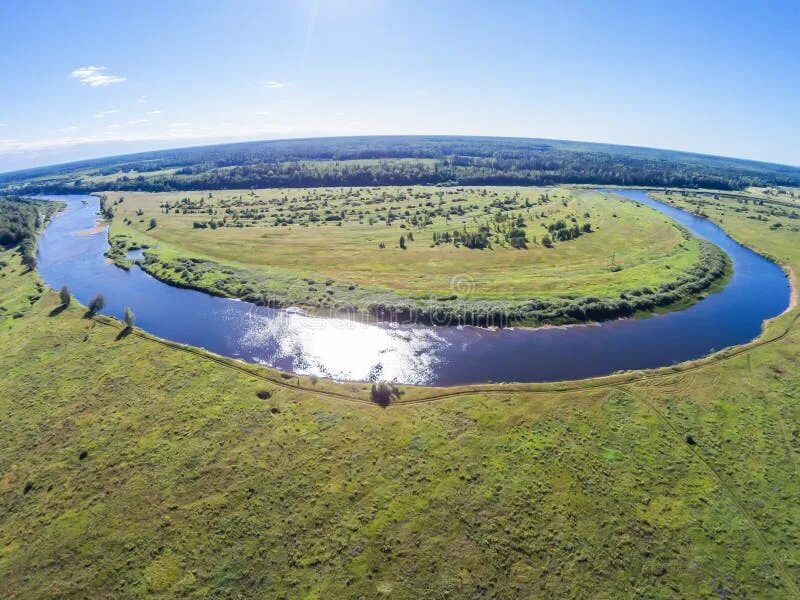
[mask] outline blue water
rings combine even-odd
[[[204,348],[220,354],[287,370],[344,380],[387,380],[416,384],[451,385],[483,382],[541,382],[592,377],[624,370],[660,367],[700,357],[716,350],[750,341],[760,333],[762,322],[783,312],[789,304],[790,290],[787,278],[777,265],[731,240],[716,224],[655,201],[640,191],[621,190],[614,193],[649,206],[680,222],[693,233],[718,245],[732,258],[734,274],[725,288],[686,309],[641,319],[625,319],[590,325],[558,328],[486,330],[477,328],[361,323],[345,318],[312,317],[297,311],[272,309],[165,285],[134,266],[128,272],[107,263],[103,255],[107,247],[107,234],[77,235],[95,226],[99,199],[87,196],[52,196],[68,205],[47,227],[39,244],[38,270],[46,283],[55,290],[66,284],[78,300],[85,304],[99,291],[106,296],[105,314],[121,317],[124,307],[131,306],[140,327],[160,337]]]

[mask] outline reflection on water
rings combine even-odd
[[[48,225],[39,245],[38,269],[45,282],[55,290],[67,284],[76,298],[85,304],[99,291],[107,298],[103,313],[120,317],[126,305],[134,309],[139,327],[164,338],[200,347],[225,355],[286,370],[344,380],[383,380],[419,384],[451,385],[476,382],[551,381],[597,376],[627,369],[651,368],[700,357],[716,349],[746,342],[758,335],[763,320],[781,313],[789,303],[789,285],[778,266],[733,242],[722,230],[708,221],[654,201],[641,191],[614,192],[652,207],[673,218],[696,234],[717,244],[733,259],[734,275],[725,289],[682,311],[636,320],[626,319],[594,325],[559,328],[486,330],[472,327],[441,327],[363,323],[343,318],[324,318],[307,315],[299,311],[270,309],[162,284],[134,265],[128,272],[108,264],[102,256],[107,248],[106,233],[74,235],[95,225],[99,199],[85,196],[57,196],[69,206]],[[132,258],[142,258],[142,252],[136,250]]]
[[[139,260],[144,258],[144,249],[138,248],[140,249],[132,249],[127,252],[127,259],[132,261]]]
[[[340,318],[320,318],[284,311],[267,312],[252,306],[244,319],[239,313],[227,312],[226,319],[232,320],[232,327],[242,327],[241,353],[254,362],[267,362],[260,355],[263,348],[272,346],[275,350],[268,364],[287,361],[294,372],[320,375],[340,380],[388,380],[412,383],[425,383],[432,378],[437,357],[447,344],[433,329],[417,328],[404,328],[383,324],[377,326]]]

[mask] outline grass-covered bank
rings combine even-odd
[[[20,318],[0,314],[0,572],[4,597],[421,597],[795,597],[800,579],[800,402],[800,333],[795,323],[796,309],[770,325],[766,337],[790,329],[775,341],[692,370],[634,381],[611,377],[600,386],[554,392],[546,386],[485,386],[427,403],[380,408],[324,395],[328,390],[360,394],[360,389],[304,380],[299,383],[321,392],[293,389],[248,375],[248,369],[282,380],[276,373],[247,366],[243,372],[134,334],[118,339],[119,330],[85,318],[79,305],[50,317],[60,300],[52,291],[38,297],[36,275],[24,272],[15,255],[3,255],[8,264],[0,270],[0,305],[19,308]],[[739,239],[797,269],[800,253],[789,228],[750,230],[746,213],[729,212],[722,223]],[[441,392],[407,387],[403,400]]]
[[[641,204],[587,190],[535,188],[410,188],[302,189],[200,192],[185,194],[103,194],[105,215],[112,218],[110,257],[126,268],[128,249],[147,247],[143,269],[166,283],[275,307],[298,306],[320,313],[346,311],[364,316],[440,324],[515,325],[562,324],[604,320],[688,305],[701,294],[722,283],[729,270],[728,258],[716,247],[698,239],[661,214]]]

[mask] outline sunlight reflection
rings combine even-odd
[[[283,359],[293,360],[292,371],[304,374],[312,374],[340,380],[382,380],[421,384],[431,381],[440,352],[449,344],[432,329],[367,324],[348,319],[322,319],[285,311],[256,310],[248,312],[242,344],[252,350],[255,355],[263,358],[266,347],[272,349],[270,363]]]

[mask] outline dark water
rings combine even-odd
[[[92,228],[95,223],[99,200],[86,196],[59,196],[69,207],[46,228],[39,246],[38,268],[45,282],[55,290],[65,284],[84,305],[99,291],[106,296],[105,314],[121,317],[125,305],[134,309],[139,327],[159,336],[222,354],[287,370],[345,380],[383,379],[416,384],[449,385],[482,382],[533,382],[585,378],[623,370],[658,367],[696,358],[725,347],[746,342],[759,335],[762,321],[780,314],[789,305],[790,287],[780,267],[734,242],[715,224],[653,200],[641,191],[614,192],[655,208],[722,248],[733,259],[734,275],[725,289],[682,311],[633,320],[620,320],[594,325],[561,328],[486,330],[468,327],[437,327],[355,323],[351,320],[313,317],[294,311],[276,310],[168,286],[135,267],[129,272],[106,263],[103,254],[107,247],[106,232],[82,237],[75,232]]]

